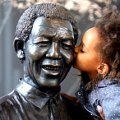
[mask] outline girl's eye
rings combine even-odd
[[[85,51],[82,49],[79,50],[83,53]]]

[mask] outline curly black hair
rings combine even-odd
[[[57,19],[68,20],[72,25],[73,27],[75,42],[74,41],[75,45],[78,38],[78,30],[76,24],[76,22],[74,18],[70,12],[66,9],[60,5],[52,3],[43,3],[41,4],[36,4],[31,6],[26,10],[24,12],[21,16],[16,27],[16,29],[15,36],[20,40],[27,41],[29,38],[30,32],[31,34],[31,30],[33,26],[33,24],[34,22],[37,17],[43,16],[47,18],[54,19],[54,18]]]
[[[98,28],[100,35],[99,33],[101,40],[100,38],[101,42],[101,46],[100,44],[99,48],[102,60],[107,63],[110,67],[110,72],[108,76],[110,78],[120,78],[120,13],[117,9],[115,10],[109,10],[104,14],[102,18],[99,19],[96,23],[95,27]]]

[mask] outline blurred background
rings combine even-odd
[[[17,84],[19,80],[19,79],[23,77],[23,70],[22,65],[19,60],[18,60],[13,47],[13,42],[15,35],[15,30],[17,23],[18,20],[21,15],[26,8],[35,3],[48,2],[58,3],[62,4],[65,8],[69,9],[74,15],[78,23],[79,33],[79,39],[77,44],[79,44],[81,36],[85,31],[87,29],[92,26],[97,18],[101,17],[102,14],[104,10],[108,7],[112,8],[110,9],[115,9],[116,7],[120,10],[120,0],[0,0],[0,96],[7,94],[13,90]],[[74,96],[75,91],[78,89],[80,82],[79,72],[73,68],[72,67],[69,73],[61,84],[61,91]]]

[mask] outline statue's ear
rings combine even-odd
[[[16,37],[14,40],[13,44],[15,49],[15,51],[17,55],[18,58],[23,61],[25,59],[24,48],[23,50],[24,46],[24,41],[19,39],[19,38]]]

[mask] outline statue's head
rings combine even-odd
[[[14,45],[18,58],[23,61],[24,69],[24,79],[32,79],[32,81],[40,86],[45,87],[55,87],[59,85],[63,80],[67,74],[72,64],[73,60],[73,52],[78,36],[78,31],[76,25],[76,23],[73,17],[68,10],[67,10],[63,7],[62,6],[50,3],[46,3],[42,4],[37,4],[30,7],[23,13],[18,22],[16,29],[16,36],[14,41]]]

